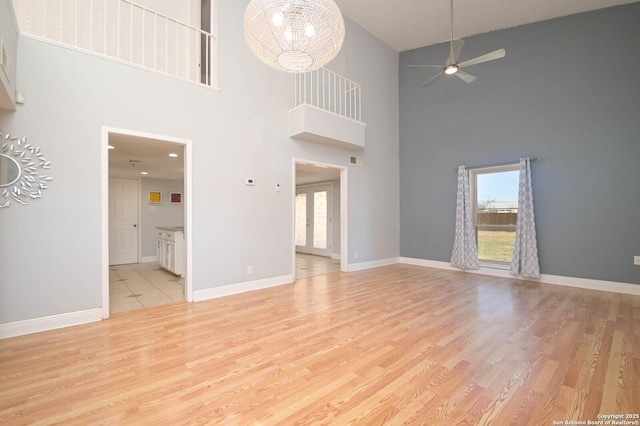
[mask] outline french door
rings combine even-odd
[[[331,184],[321,184],[323,185],[301,186],[296,188],[295,211],[296,209],[295,228],[295,236],[296,252],[331,257],[331,195],[332,189]]]

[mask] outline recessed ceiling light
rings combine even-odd
[[[109,150],[114,149],[115,149],[115,147],[111,145],[108,145],[108,149],[111,149]]]
[[[142,175],[148,175],[148,172],[143,171],[139,173]]]
[[[174,158],[178,157],[178,154],[174,153],[169,153],[168,156]]]

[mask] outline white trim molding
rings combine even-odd
[[[344,272],[348,272],[348,238],[349,232],[348,227],[349,223],[348,206],[349,201],[348,188],[348,166],[342,166],[334,164],[325,163],[307,159],[292,157],[292,188],[294,188],[291,200],[291,227],[292,231],[291,238],[291,268],[295,276],[296,264],[295,225],[296,174],[296,168],[297,164],[304,164],[336,169],[340,171],[339,183],[340,193],[340,210],[339,214],[340,218],[340,245],[341,253],[339,254],[340,264],[340,271]],[[332,252],[332,259],[334,255]]]
[[[102,202],[101,215],[102,261],[102,318],[107,319],[110,315],[109,282],[109,241],[108,218],[108,181],[109,177],[108,150],[109,138],[111,134],[118,134],[155,140],[159,142],[169,142],[179,144],[184,147],[184,186],[185,196],[184,211],[186,247],[185,301],[193,302],[193,286],[192,282],[193,272],[192,256],[193,216],[192,192],[193,186],[192,141],[188,139],[108,126],[103,125],[101,129],[102,136],[101,163],[101,198]]]
[[[218,298],[231,295],[239,294],[251,291],[294,283],[293,275],[284,275],[275,277],[251,281],[210,288],[202,290],[197,290],[193,292],[193,301],[196,302]]]
[[[102,321],[102,308],[96,308],[87,310],[67,313],[13,322],[4,324],[0,324],[0,339],[4,339],[19,336],[57,329],[88,323]]]
[[[358,263],[349,264],[347,268],[347,272],[352,272],[364,270],[368,269],[396,264],[400,262],[400,258],[396,257],[392,257],[394,258],[390,258]]]
[[[400,257],[400,263],[470,273],[512,279],[573,287],[594,290],[636,295],[640,295],[640,285],[636,284],[572,277],[545,274],[541,274],[539,279],[527,278],[511,275],[508,270],[485,267],[481,267],[477,270],[473,270],[461,271],[460,269],[453,267],[447,262],[429,260],[412,258]]]

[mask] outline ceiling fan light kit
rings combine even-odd
[[[269,66],[282,71],[294,73],[308,72],[320,68],[332,60],[339,52],[345,37],[345,29],[344,20],[339,8],[333,0],[251,0],[245,11],[244,22],[245,39],[253,53]]]
[[[458,66],[454,65],[447,65],[444,69],[445,74],[451,75],[456,73],[459,69]]]
[[[450,75],[455,75],[464,81],[470,83],[477,79],[477,76],[462,70],[462,68],[502,58],[506,55],[505,49],[500,49],[463,62],[459,62],[460,53],[464,44],[464,39],[454,40],[453,35],[453,0],[451,0],[451,24],[450,53],[444,65],[408,65],[407,68],[423,68],[440,69],[439,73],[423,83],[420,87],[424,87],[432,83],[443,74]]]

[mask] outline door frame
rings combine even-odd
[[[162,142],[170,142],[184,145],[184,195],[186,254],[185,298],[186,302],[193,302],[193,267],[192,263],[193,219],[192,196],[193,192],[192,165],[192,140],[150,133],[106,126],[102,126],[101,131],[101,233],[102,246],[101,255],[102,306],[102,319],[110,318],[109,283],[109,231],[108,227],[109,215],[108,185],[109,173],[108,159],[109,155],[109,138],[111,134],[119,134],[155,140]]]
[[[327,167],[340,170],[340,267],[340,271],[344,272],[348,272],[348,167],[306,159],[294,157],[292,163],[292,184],[291,207],[291,228],[292,232],[291,239],[291,254],[292,264],[291,262],[293,280],[296,281],[296,255],[295,232],[295,211],[296,189],[296,168],[297,164],[304,164],[322,167]]]

